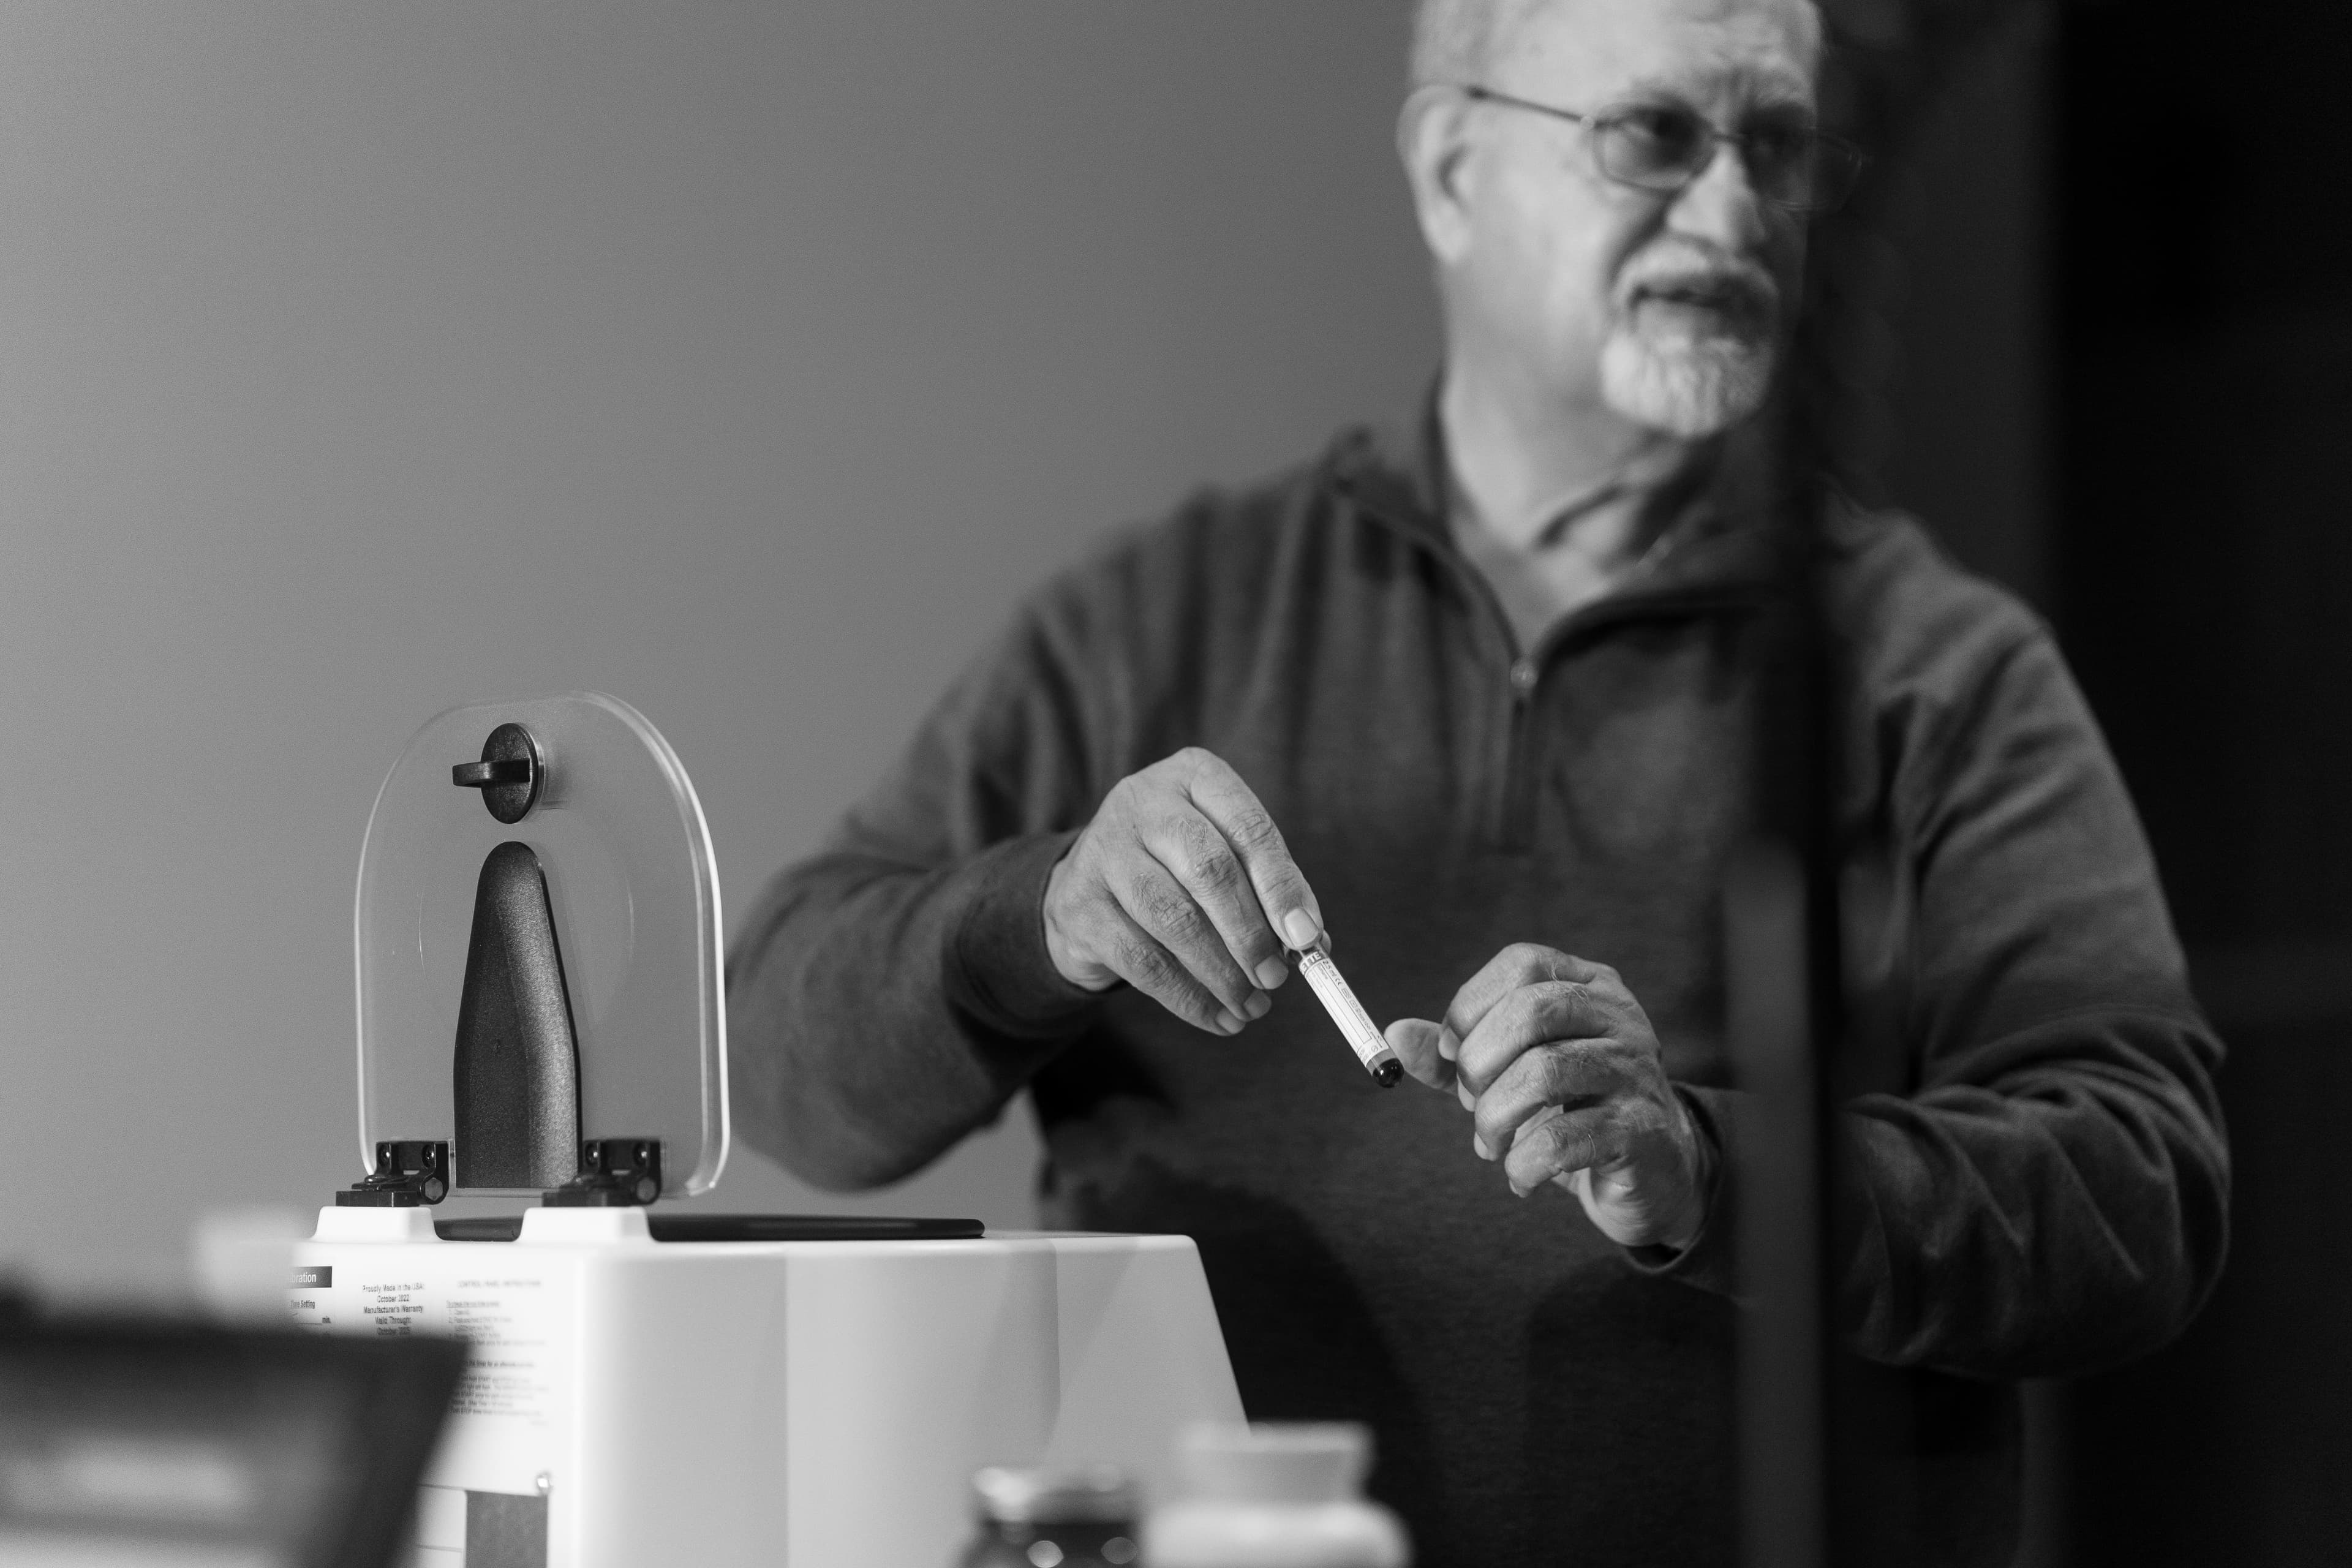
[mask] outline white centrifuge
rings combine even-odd
[[[706,821],[678,758],[642,715],[609,696],[572,695],[453,708],[418,731],[381,788],[362,847],[355,917],[362,1181],[321,1211],[315,1237],[298,1245],[289,1305],[296,1321],[331,1333],[463,1335],[472,1354],[418,1503],[414,1556],[420,1568],[620,1568],[689,1562],[713,1568],[946,1564],[967,1530],[971,1472],[985,1464],[1117,1465],[1160,1492],[1182,1426],[1242,1415],[1197,1250],[1187,1237],[984,1232],[972,1222],[731,1215],[659,1200],[698,1198],[716,1187],[730,1143],[719,898]],[[520,1215],[436,1221],[433,1207],[451,1192],[529,1198]]]

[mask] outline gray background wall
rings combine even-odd
[[[587,687],[627,697],[665,730],[698,784],[734,908],[852,799],[1020,591],[1103,525],[1158,512],[1201,479],[1243,479],[1308,452],[1343,420],[1409,410],[1436,347],[1416,238],[1388,147],[1405,30],[1399,0],[793,0],[791,5],[16,0],[0,12],[0,1143],[10,1176],[0,1260],[68,1294],[173,1288],[194,1215],[229,1204],[315,1205],[354,1175],[349,921],[357,848],[374,789],[412,729],[456,700]],[[1938,517],[1966,555],[2034,588],[2034,475],[2028,44],[2017,46],[1937,143],[1908,306],[1963,290],[1913,342],[1888,488]],[[898,1191],[850,1201],[811,1193],[740,1147],[717,1201],[740,1209],[869,1206],[1024,1222],[1034,1141],[1023,1113]]]

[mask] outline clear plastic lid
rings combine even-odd
[[[425,724],[404,751],[380,790],[362,844],[355,916],[362,1167],[372,1169],[379,1140],[456,1140],[455,1052],[478,889],[490,851],[510,842],[530,847],[543,875],[577,1050],[580,1136],[662,1140],[663,1195],[698,1195],[717,1184],[729,1143],[719,891],[707,826],[690,781],[668,743],[636,710],[607,695],[576,694],[453,708]],[[520,724],[537,752],[538,788],[487,789],[453,781],[453,771],[483,763],[492,731]],[[464,1150],[456,1151],[459,1192],[537,1192],[537,1187],[467,1185]],[[509,731],[499,754],[517,751]]]

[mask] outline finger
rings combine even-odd
[[[1613,982],[1614,972],[1548,947],[1531,943],[1515,943],[1501,950],[1460,988],[1443,1019],[1457,1037],[1466,1041],[1485,1015],[1512,992],[1531,984],[1556,981],[1593,984],[1605,973]]]
[[[1499,1145],[1489,1142],[1485,1136],[1474,1130],[1473,1142],[1474,1151],[1481,1160],[1491,1162],[1496,1159]],[[1543,1121],[1561,1113],[1559,1107],[1544,1107],[1528,1125],[1539,1124]]]
[[[1325,931],[1320,906],[1302,872],[1298,869],[1273,818],[1239,774],[1214,754],[1198,750],[1188,755],[1187,790],[1197,807],[1219,828],[1245,868],[1267,924],[1291,949],[1304,951]]]
[[[1443,1026],[1427,1020],[1408,1018],[1394,1021],[1384,1030],[1384,1037],[1410,1075],[1430,1087],[1443,1089],[1456,1083],[1452,1052],[1459,1047]]]
[[[1562,1112],[1526,1130],[1502,1159],[1503,1170],[1515,1193],[1523,1196],[1549,1180],[1577,1171],[1604,1171],[1627,1157],[1627,1139],[1607,1107],[1596,1107]]]
[[[1125,914],[1216,1001],[1221,1009],[1240,1020],[1262,1016],[1271,1004],[1234,960],[1219,932],[1187,889],[1154,858],[1147,854],[1137,857],[1121,873],[1108,879]]]
[[[1172,799],[1167,811],[1156,815],[1139,833],[1143,846],[1183,889],[1207,919],[1246,984],[1270,991],[1288,973],[1281,940],[1267,924],[1250,878],[1222,831],[1187,800]]]
[[[1528,1051],[1514,1060],[1477,1099],[1473,1112],[1477,1133],[1493,1148],[1507,1149],[1542,1112],[1555,1109],[1575,1110],[1624,1096],[1635,1084],[1615,1041],[1559,1042]]]
[[[1093,957],[1138,991],[1152,997],[1174,1015],[1205,1031],[1225,1037],[1238,1032],[1243,1021],[1225,1007],[1171,953],[1138,923],[1107,889],[1085,909],[1082,942]]]
[[[1539,981],[1524,984],[1503,997],[1483,1014],[1477,1026],[1463,1037],[1457,1067],[1459,1077],[1480,1095],[1522,1054],[1540,1047],[1567,1040],[1610,1037],[1620,1033],[1623,1020],[1619,1009],[1574,981]]]

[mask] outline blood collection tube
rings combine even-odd
[[[1295,952],[1298,967],[1368,1072],[1381,1088],[1393,1087],[1402,1076],[1403,1068],[1328,955],[1320,938],[1315,946]]]

